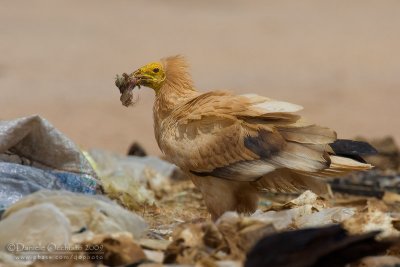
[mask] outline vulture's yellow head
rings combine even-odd
[[[137,70],[133,72],[133,75],[137,80],[138,85],[140,85],[148,87],[153,89],[157,91],[161,88],[166,78],[166,73],[163,64],[160,62],[153,62],[143,66]]]
[[[183,91],[195,91],[191,77],[188,71],[188,66],[184,57],[178,55],[162,59],[158,62],[153,62],[145,65],[130,74],[124,73],[121,76],[116,74],[115,83],[121,94],[120,100],[125,107],[134,104],[133,97],[133,91],[135,87],[139,88],[142,86],[152,88],[158,96],[163,93],[165,94],[169,94],[175,91],[181,91],[181,95]]]
[[[160,93],[165,84],[165,88],[173,88],[173,90],[194,90],[192,80],[190,75],[188,72],[188,66],[184,57],[178,55],[162,59],[158,62],[153,62],[145,65],[128,75],[125,73],[121,76],[117,75],[115,83],[121,93],[127,95],[123,92],[130,92],[137,86],[143,86],[151,88],[155,90],[156,94]]]

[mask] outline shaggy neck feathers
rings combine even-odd
[[[188,65],[184,57],[180,56],[167,57],[169,58],[162,59],[162,63],[165,69],[166,77],[163,87],[172,87],[176,90],[184,90],[186,89],[193,90],[193,82],[191,76],[188,71]]]
[[[176,107],[178,103],[193,96],[197,94],[196,90],[194,88],[192,79],[188,71],[188,65],[185,59],[181,56],[176,56],[167,58],[161,60],[166,74],[166,77],[164,82],[160,89],[156,91],[156,99],[154,107],[154,114],[158,114],[156,119],[162,119],[169,115],[172,110]]]

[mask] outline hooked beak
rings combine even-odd
[[[141,73],[139,69],[135,71],[130,74],[130,76],[131,76],[139,80],[142,76],[141,77]]]
[[[151,77],[146,76],[148,75],[143,74],[141,70],[139,69],[131,73],[132,81],[133,79],[136,83],[135,85],[139,87],[140,89],[140,85],[147,86],[149,83],[151,79]]]

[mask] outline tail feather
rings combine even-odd
[[[258,180],[252,183],[253,185],[262,190],[273,192],[298,193],[306,190],[310,190],[319,195],[325,195],[330,194],[330,189],[328,184],[323,180],[318,177],[313,177],[305,173],[301,173],[292,171],[288,169],[280,169],[273,172],[267,174]]]
[[[349,158],[330,155],[331,163],[329,168],[316,172],[310,172],[296,171],[288,169],[279,169],[267,174],[258,180],[251,183],[260,189],[272,192],[281,192],[292,193],[310,190],[319,195],[326,195],[331,193],[326,179],[330,178],[343,176],[353,171],[364,171],[373,168],[372,165],[360,162]]]
[[[331,161],[330,167],[319,172],[315,174],[320,177],[326,176],[331,177],[345,175],[353,171],[365,171],[373,168],[374,167],[370,164],[360,162],[353,159],[344,157],[331,155],[330,157]]]
[[[287,140],[303,144],[322,145],[328,144],[333,142],[336,138],[336,132],[328,128],[315,125],[309,125],[302,127],[287,127],[281,126],[279,129],[280,134]]]

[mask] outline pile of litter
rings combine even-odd
[[[228,211],[215,222],[211,221],[203,202],[201,194],[193,185],[174,165],[155,157],[123,156],[100,150],[81,151],[75,144],[55,129],[45,120],[37,116],[34,116],[0,123],[0,208],[3,212],[0,221],[0,266],[139,266],[143,267],[174,266],[346,266],[400,266],[400,186],[399,151],[394,143],[387,139],[375,142],[375,146],[383,152],[371,159],[378,166],[375,170],[332,181],[333,196],[324,199],[309,191],[296,195],[264,193],[255,214],[243,215]]]

